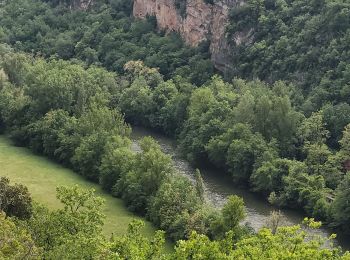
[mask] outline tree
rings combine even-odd
[[[2,58],[1,66],[6,74],[10,82],[14,84],[14,85],[21,86],[24,82],[26,71],[26,65],[28,61],[28,56],[22,54],[10,52],[5,54]]]
[[[61,148],[60,138],[63,134],[66,128],[68,130],[68,126],[74,124],[73,122],[75,118],[69,116],[68,112],[63,110],[54,110],[49,112],[40,120],[36,122],[37,128],[39,128],[42,133],[42,141],[43,153],[48,156],[52,158],[57,159],[57,150]]]
[[[339,249],[333,248],[327,249],[324,245],[329,241],[327,240],[323,240],[318,237],[308,237],[306,232],[301,229],[301,226],[294,226],[290,227],[279,227],[274,235],[271,230],[263,228],[254,236],[244,238],[236,244],[236,248],[232,253],[231,257],[234,259],[243,259],[247,258],[254,259],[263,259],[267,258],[282,259],[288,255],[288,258],[293,259],[346,259],[350,256],[348,254],[342,255]],[[321,225],[310,220],[308,226],[312,228],[320,227],[318,226]],[[332,237],[329,240],[331,242]]]
[[[266,224],[269,229],[270,229],[272,234],[275,235],[279,227],[282,226],[283,218],[283,216],[281,212],[279,211],[273,211],[271,212]]]
[[[153,94],[150,87],[142,76],[134,80],[129,88],[124,89],[121,94],[119,100],[118,105],[125,114],[126,115],[126,119],[131,121],[136,124],[148,125],[148,121],[147,116],[153,112],[155,105],[152,98]]]
[[[250,181],[253,187],[253,191],[261,192],[267,195],[275,191],[279,191],[283,190],[282,180],[284,176],[288,175],[289,172],[290,160],[277,158],[271,161],[267,161],[263,162],[261,166],[256,170],[255,170],[251,176]]]
[[[130,148],[131,142],[128,138],[117,135],[116,136],[112,136],[106,144],[99,169],[100,174],[99,178],[99,182],[106,191],[112,191],[112,188],[116,185],[118,181],[122,176],[127,174],[127,172],[131,171],[134,164],[135,155]]]
[[[77,234],[76,236],[66,239],[62,244],[55,246],[51,251],[47,251],[45,255],[47,259],[112,259],[114,255],[110,248],[110,243],[106,240],[104,236],[100,234],[92,237],[81,234]]]
[[[330,137],[327,143],[330,147],[335,148],[339,148],[339,142],[342,136],[342,132],[344,129],[346,125],[350,123],[350,105],[346,103],[342,103],[335,105],[331,105],[329,104],[322,108],[323,117],[326,124],[326,128],[330,133]]]
[[[43,206],[35,205],[32,218],[27,221],[27,226],[37,246],[43,248],[46,258],[54,257],[61,257],[66,258],[80,255],[88,257],[99,254],[103,251],[101,248],[106,246],[106,242],[101,232],[104,222],[104,216],[102,213],[104,202],[101,198],[96,196],[93,189],[87,190],[80,188],[77,185],[72,187],[57,187],[57,198],[62,204],[63,208],[51,211]],[[74,244],[77,247],[74,249]]]
[[[14,140],[16,144],[21,145],[28,141],[28,137],[24,128],[25,125],[28,124],[32,117],[32,115],[28,115],[28,107],[30,106],[31,102],[28,96],[25,94],[23,89],[11,84],[5,84],[0,90],[0,118],[2,130],[3,131],[6,129],[12,129],[10,135]]]
[[[350,124],[346,126],[343,132],[343,135],[339,143],[341,147],[340,152],[339,150],[338,156],[343,160],[343,164],[346,160],[348,160],[350,156]]]
[[[13,216],[17,217],[21,219],[27,219],[31,217],[32,213],[32,200],[30,194],[28,190],[25,186],[19,184],[11,185],[9,179],[5,177],[0,177],[0,211],[6,212],[6,215],[11,217]]]
[[[77,145],[75,148],[73,157],[71,159],[72,164],[77,171],[87,178],[97,182],[99,179],[99,169],[103,155],[104,155],[107,143],[111,142],[113,136],[118,135],[125,137],[130,135],[130,128],[124,121],[123,117],[118,111],[112,110],[107,107],[99,107],[95,103],[91,109],[87,111],[80,117],[76,126],[76,131],[74,134],[77,140]]]
[[[288,205],[296,208],[302,206],[307,213],[312,216],[319,219],[329,219],[329,204],[326,199],[327,195],[331,192],[325,185],[324,178],[320,175],[309,175],[307,172],[307,168],[305,164],[301,162],[295,161],[291,161],[289,168],[289,174],[283,177],[283,190],[279,193],[279,197],[276,202],[277,205]]]
[[[235,196],[228,196],[227,201],[223,207],[222,210],[223,223],[225,227],[225,230],[234,230],[234,228],[238,227],[239,223],[244,219],[246,215],[244,203],[242,198],[239,197],[234,195]]]
[[[321,144],[325,143],[326,140],[329,135],[329,132],[325,127],[323,120],[322,112],[316,112],[318,113],[313,113],[309,118],[305,119],[299,129],[299,135],[302,140],[306,145],[313,144]]]
[[[76,149],[74,155],[71,159],[72,165],[74,165],[75,170],[88,179],[97,182],[100,176],[99,173],[99,168],[101,164],[102,157],[104,153],[104,147],[106,146],[108,138],[108,133],[96,132],[92,134],[82,138],[79,145]]]
[[[162,248],[164,244],[165,240],[164,236],[164,232],[160,231],[156,232],[152,239],[149,239],[145,237],[140,233],[141,229],[144,225],[144,223],[140,221],[135,220],[129,224],[127,234],[119,237],[113,237],[111,241],[110,249],[117,258],[124,259],[152,259],[150,260],[166,259],[165,255],[162,252]]]
[[[143,214],[147,213],[147,206],[150,200],[157,192],[162,184],[173,174],[174,170],[171,158],[170,156],[163,153],[159,145],[150,137],[145,137],[140,141],[141,152],[136,154],[133,167],[130,171],[122,175],[114,190],[124,199],[130,210]]]
[[[167,234],[175,241],[187,237],[193,229],[199,232],[205,232],[202,224],[197,228],[190,223],[190,219],[196,217],[196,212],[200,210],[201,205],[195,189],[186,177],[172,177],[169,182],[164,182],[160,187],[158,191],[150,201],[148,211],[148,216],[152,222],[156,224],[161,229],[167,231]],[[204,222],[203,218],[198,221]]]
[[[24,228],[16,225],[16,223],[9,218],[6,218],[6,215],[2,212],[0,212],[0,258],[3,259],[41,259],[41,251],[35,244],[29,232]]]
[[[332,210],[335,222],[343,228],[344,230],[348,232],[350,220],[350,207],[348,202],[350,194],[350,174],[348,173],[347,173],[336,191],[336,194],[334,202],[332,206]]]
[[[243,230],[240,230],[239,223],[245,218],[246,214],[245,208],[244,204],[243,199],[235,195],[232,195],[227,198],[227,200],[225,204],[221,210],[221,214],[216,216],[213,220],[210,227],[213,238],[217,238],[222,239],[229,231],[233,231],[236,237],[239,237]]]
[[[192,232],[188,240],[180,240],[177,244],[175,248],[175,252],[173,255],[172,259],[196,259],[200,260],[209,259],[230,259],[229,254],[231,248],[228,245],[233,242],[228,239],[222,242],[216,241],[211,241],[207,236],[199,234],[195,232]]]
[[[247,182],[254,170],[254,169],[258,168],[263,161],[274,158],[276,156],[275,151],[273,146],[268,144],[264,139],[259,133],[253,133],[248,125],[240,124],[234,125],[234,131],[237,134],[231,142],[228,148],[227,155],[226,163],[231,174],[234,180],[240,182]]]
[[[305,161],[305,162],[309,169],[309,173],[311,174],[318,175],[323,175],[326,170],[325,168],[326,166],[327,161],[328,161],[332,154],[331,152],[325,144],[309,144],[311,145],[307,145],[306,152],[307,150],[307,157]]]
[[[195,186],[197,194],[197,195],[203,203],[205,199],[205,188],[203,180],[200,173],[199,169],[196,169],[195,174],[195,178],[196,182]]]
[[[73,187],[64,187],[62,186],[57,188],[57,197],[64,206],[64,210],[58,210],[57,212],[60,217],[62,217],[62,220],[66,218],[70,226],[66,226],[67,230],[73,235],[81,232],[88,235],[92,235],[102,230],[104,215],[101,211],[105,201],[101,198],[94,195],[95,191],[94,189],[86,190],[81,189],[77,185]]]
[[[224,128],[222,122],[229,112],[230,109],[226,101],[221,103],[215,98],[214,91],[207,87],[204,88],[199,88],[192,93],[188,109],[188,119],[185,123],[179,138],[180,138],[180,145],[190,161],[197,162],[206,159],[205,147],[212,137],[222,134]]]
[[[152,68],[145,66],[143,62],[139,60],[137,61],[131,61],[127,62],[124,66],[124,70],[129,73],[129,77],[131,77],[131,81],[133,81],[138,78],[142,78],[147,82],[146,84],[151,86],[153,88],[159,84],[162,80],[162,76],[158,71],[156,68]]]

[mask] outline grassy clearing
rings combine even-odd
[[[13,146],[8,138],[4,136],[0,136],[0,176],[5,176],[9,177],[12,183],[20,183],[27,186],[32,195],[33,199],[53,209],[60,207],[60,203],[56,198],[55,188],[60,185],[71,186],[77,184],[81,187],[86,188],[94,188],[97,195],[105,199],[105,204],[104,213],[106,216],[104,231],[105,235],[116,234],[125,234],[128,224],[133,219],[138,218],[127,210],[123,204],[122,200],[113,197],[105,192],[96,184],[87,181],[77,174],[70,170],[65,168],[60,165],[53,162],[44,157],[35,155],[29,150],[25,148],[17,147]],[[151,235],[155,230],[151,223],[147,222],[144,231],[145,235]]]

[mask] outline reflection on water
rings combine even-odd
[[[258,195],[235,186],[227,174],[223,174],[218,170],[206,169],[200,168],[201,173],[205,186],[207,199],[212,202],[214,206],[221,207],[225,202],[228,195],[237,195],[243,198],[246,207],[247,217],[245,221],[249,223],[256,231],[265,225],[270,215],[271,211],[278,210],[269,204],[265,199]],[[133,141],[132,148],[136,151],[140,150],[138,143],[140,139],[146,136],[152,136],[160,145],[163,151],[164,152],[172,156],[175,166],[179,172],[187,177],[193,182],[195,181],[194,173],[195,169],[185,160],[177,152],[175,143],[170,139],[164,136],[140,127],[133,127],[132,137]],[[280,210],[283,217],[283,225],[293,225],[300,224],[303,219],[302,213],[290,210]],[[342,237],[338,236],[338,240],[334,241],[345,249],[350,249],[350,244],[349,237]],[[317,230],[310,230],[313,234],[325,237],[329,237],[332,232],[326,228],[322,228]]]

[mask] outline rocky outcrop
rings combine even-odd
[[[210,51],[212,56],[212,60],[216,68],[225,73],[230,67],[231,62],[229,42],[235,41],[239,44],[243,37],[235,37],[232,39],[227,39],[225,29],[228,22],[229,14],[230,9],[240,5],[244,4],[244,0],[217,0],[212,4],[208,4],[201,0],[187,0],[186,5],[186,11],[184,15],[177,9],[175,1],[181,0],[134,0],[134,4],[133,13],[135,17],[144,18],[148,15],[155,16],[160,29],[164,29],[168,31],[175,31],[179,32],[187,44],[193,46],[197,46],[200,42],[210,40]]]
[[[94,0],[77,0],[78,4],[78,8],[85,10],[86,10],[93,4]]]

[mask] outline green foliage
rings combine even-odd
[[[103,156],[101,160],[100,170],[100,183],[104,189],[110,192],[114,186],[123,174],[125,174],[131,170],[133,165],[134,159],[134,155],[131,151],[130,146],[131,146],[131,142],[128,138],[120,136],[112,136],[106,144]]]
[[[311,112],[320,108],[329,101],[337,103],[342,101],[347,102],[348,94],[348,80],[349,62],[348,55],[343,55],[349,52],[348,44],[349,34],[349,2],[343,1],[309,1],[297,0],[293,1],[249,0],[245,4],[231,10],[230,21],[227,30],[230,36],[243,36],[243,43],[239,44],[232,43],[232,53],[234,57],[235,65],[234,76],[250,79],[258,78],[271,82],[282,80],[293,82],[305,93],[309,96],[307,101],[304,105],[304,111]]]
[[[196,182],[195,186],[197,194],[197,195],[200,199],[200,200],[204,201],[205,199],[205,188],[203,180],[200,173],[199,169],[196,169],[195,174],[195,178]]]
[[[222,213],[224,225],[225,225],[227,230],[231,230],[238,226],[241,220],[242,221],[245,217],[245,211],[243,199],[238,197],[239,196],[229,196],[226,203],[225,204],[222,209]]]
[[[305,231],[299,226],[294,226],[290,227],[279,227],[274,235],[269,229],[262,229],[255,235],[249,236],[242,239],[238,242],[234,244],[231,231],[226,236],[223,240],[212,241],[204,235],[200,235],[194,232],[191,235],[190,239],[186,241],[179,241],[177,245],[172,259],[262,259],[338,259],[349,259],[349,253],[344,254],[337,248],[326,249],[325,245],[333,240],[331,236],[329,239],[321,239],[317,236],[313,237],[309,237]],[[317,228],[318,224],[310,220],[307,225],[310,228]]]
[[[263,161],[263,157],[268,156],[268,158],[274,154],[273,147],[269,152],[269,146],[259,134],[253,134],[249,128],[245,125],[237,124],[232,131],[234,136],[236,133],[238,137],[233,137],[231,142],[227,150],[227,160],[226,162],[232,175],[234,180],[239,181],[247,181],[252,173],[254,169],[258,167],[261,161]]]
[[[91,257],[101,250],[102,245],[106,244],[101,233],[104,222],[104,216],[101,212],[101,208],[104,202],[101,198],[95,196],[94,190],[84,190],[76,186],[72,187],[57,187],[57,197],[64,207],[54,211],[50,211],[44,207],[36,205],[33,216],[26,224],[31,233],[34,240],[37,245],[44,249],[45,255],[48,258],[62,257],[65,258],[70,257],[87,258]]]
[[[270,161],[263,162],[261,166],[252,173],[250,180],[254,191],[261,192],[265,194],[269,194],[272,192],[280,191],[283,189],[282,182],[282,177],[288,175],[290,165],[292,162],[286,159],[278,158]]]
[[[184,44],[179,35],[173,33],[165,35],[157,33],[155,19],[136,20],[131,17],[132,11],[132,2],[125,0],[118,0],[108,1],[108,5],[101,1],[97,1],[86,11],[76,8],[76,1],[65,2],[65,5],[57,5],[59,1],[51,1],[54,5],[48,4],[44,1],[30,0],[21,1],[17,0],[8,2],[1,6],[0,31],[0,38],[15,46],[17,50],[37,53],[45,57],[56,55],[64,59],[78,58],[88,64],[103,65],[111,71],[123,72],[123,67],[128,61],[143,59],[148,66],[158,68],[162,74],[169,78],[175,74],[185,76],[194,83],[203,84],[213,73],[213,68],[207,51],[200,48],[190,48]],[[177,1],[180,11],[183,15],[186,7],[186,1]],[[185,70],[191,73],[180,73]]]
[[[25,65],[27,61],[28,63],[28,58],[26,55],[22,54],[16,54],[12,52],[8,52],[1,55],[1,66],[9,81],[16,85],[20,85],[24,83],[24,75]]]
[[[197,196],[195,188],[192,185],[185,177],[178,177],[170,179],[172,180],[163,184],[159,189],[155,196],[151,200],[149,204],[149,218],[160,228],[164,230],[171,230],[171,237],[174,241],[189,236],[192,230],[196,230],[201,233],[206,233],[207,229],[205,217],[201,211],[202,207],[200,198]]]
[[[348,159],[348,158],[350,151],[350,124],[346,126],[343,132],[343,135],[340,141],[339,141],[341,148],[339,152],[343,159]]]
[[[57,187],[57,197],[64,206],[64,210],[58,211],[64,218],[64,215],[68,214],[74,227],[70,227],[69,229],[76,233],[83,232],[88,234],[92,234],[98,231],[100,231],[103,224],[103,220],[104,216],[101,212],[101,208],[104,202],[103,199],[94,196],[94,190],[81,190],[77,185],[72,188],[64,187]]]
[[[129,225],[127,234],[123,236],[119,237],[112,237],[110,249],[113,253],[117,259],[150,259],[155,260],[162,259],[166,259],[165,255],[162,252],[162,247],[165,241],[164,232],[160,231],[157,231],[153,238],[150,240],[141,235],[140,230],[144,225],[144,223],[140,221],[132,221]]]
[[[318,113],[313,113],[310,117],[305,120],[304,120],[299,129],[301,139],[302,139],[304,143],[308,145],[315,144],[321,144],[325,142],[327,137],[329,133],[326,129],[323,121],[323,117],[321,112],[316,112]]]
[[[20,219],[27,219],[31,217],[32,211],[32,200],[27,188],[21,184],[10,185],[10,180],[5,177],[0,177],[0,211],[4,212],[8,216],[12,217],[12,216],[16,217]]]
[[[56,259],[117,259],[135,258],[140,259],[159,259],[163,256],[162,247],[165,241],[163,232],[158,231],[152,239],[145,238],[140,232],[140,228],[145,224],[136,220],[129,225],[129,229],[126,235],[118,237],[113,236],[109,241],[101,234],[101,228],[104,222],[104,217],[101,211],[103,200],[95,195],[93,190],[84,190],[76,186],[72,187],[57,187],[57,197],[63,205],[62,209],[51,211],[42,206],[36,205],[33,216],[25,222],[16,222],[16,225],[9,221],[9,226],[1,217],[0,225],[0,229],[4,231],[1,235],[0,241],[11,235],[13,241],[0,248],[0,255],[5,253],[5,257],[12,256],[20,256],[26,253],[28,259],[35,259],[39,251],[41,258]],[[37,248],[43,249],[40,252]]]
[[[350,108],[349,104],[345,103],[341,103],[336,105],[331,105],[329,104],[322,108],[323,118],[327,129],[330,133],[330,137],[327,141],[327,143],[330,147],[335,148],[339,148],[339,144],[338,143],[342,136],[343,129],[344,129],[346,125],[350,123]]]
[[[349,186],[350,188],[350,177],[349,173],[347,173],[344,179],[340,184],[336,192],[335,200],[333,204],[332,210],[334,215],[334,220],[339,224],[348,232],[349,225],[345,224],[349,222],[349,211],[350,209],[348,204],[348,200],[350,191]]]
[[[170,156],[166,155],[161,151],[160,147],[153,139],[146,137],[140,142],[141,152],[136,154],[135,157],[132,169],[121,176],[120,180],[117,183],[116,189],[131,210],[142,214],[146,213],[147,206],[151,197],[155,195],[162,183],[166,181],[166,179],[170,177],[174,170]]]
[[[305,164],[297,161],[289,161],[289,167],[288,174],[282,177],[282,185],[283,189],[278,193],[274,193],[270,197],[272,203],[282,205],[288,205],[296,208],[300,205],[304,207],[305,211],[310,215],[326,220],[329,218],[329,204],[326,199],[327,196],[330,190],[326,188],[324,178],[320,175],[309,175],[307,172],[307,168]],[[277,198],[273,196],[277,194]]]
[[[17,226],[15,222],[8,218],[7,219],[5,214],[0,211],[0,259],[41,259],[40,256],[41,251],[35,244],[29,232],[24,228]]]
[[[127,119],[137,124],[142,124],[147,125],[147,120],[145,117],[146,115],[151,114],[155,105],[152,99],[152,93],[151,89],[144,78],[139,78],[132,82],[130,87],[125,89],[122,93],[120,97],[119,105],[122,110],[127,114]]]
[[[235,195],[232,195],[227,198],[227,201],[221,210],[221,214],[215,216],[211,224],[211,229],[212,233],[211,235],[215,238],[223,238],[228,232],[233,231],[235,236],[238,237],[242,234],[242,229],[239,224],[246,216],[246,214],[243,199]]]
[[[233,251],[232,258],[239,259],[244,259],[248,257],[252,259],[262,259],[266,258],[281,259],[327,259],[346,259],[350,256],[346,255],[342,256],[340,250],[336,249],[326,249],[322,246],[327,242],[317,237],[307,237],[306,232],[302,230],[300,226],[296,226],[292,227],[282,227],[278,228],[276,234],[272,234],[271,230],[265,229],[260,230],[256,236],[244,239],[236,244],[237,249]]]
[[[209,259],[230,259],[227,254],[228,248],[227,244],[230,244],[231,240],[216,242],[218,241],[211,241],[207,236],[198,234],[195,232],[193,232],[187,241],[180,240],[176,246],[174,256],[170,259],[196,259],[200,260]]]

